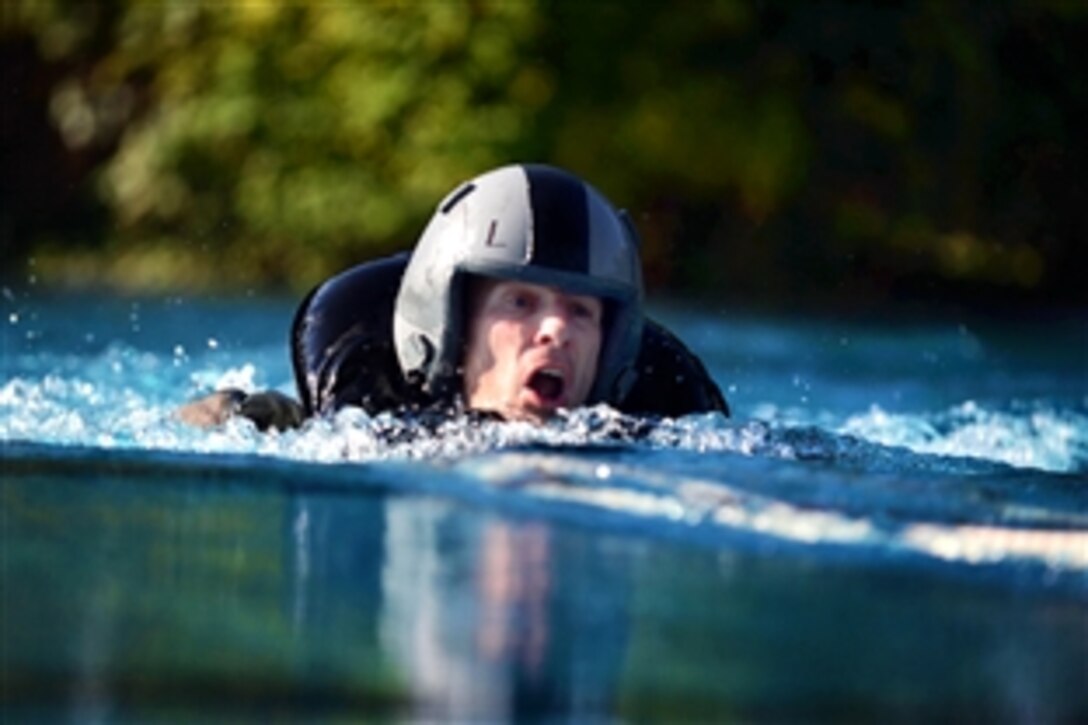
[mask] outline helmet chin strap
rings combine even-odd
[[[621,402],[627,391],[631,389],[637,377],[637,373],[633,366],[623,368],[615,378],[609,391],[609,402],[617,404]]]

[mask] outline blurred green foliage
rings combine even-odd
[[[1082,163],[1088,92],[1081,68],[1088,9],[1066,0],[947,3],[940,0],[871,4],[842,0],[817,4],[723,0],[662,2],[458,0],[286,3],[5,0],[0,21],[0,51],[25,109],[6,121],[2,148],[11,161],[0,186],[5,247],[33,258],[47,280],[126,287],[308,286],[351,263],[412,245],[435,202],[459,181],[508,160],[546,160],[580,173],[633,213],[645,238],[644,260],[651,285],[779,304],[863,302],[942,296],[958,299],[1084,300],[1077,269],[1085,267]],[[44,189],[71,189],[51,206],[25,187],[28,164]],[[49,152],[19,158],[48,143],[43,123],[60,142]]]

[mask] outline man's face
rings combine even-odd
[[[495,411],[508,419],[542,420],[561,408],[574,408],[584,403],[594,382],[601,341],[602,302],[595,297],[569,294],[555,288],[522,282],[479,279],[472,290],[463,374],[464,395],[469,408]]]

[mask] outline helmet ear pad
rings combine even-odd
[[[633,384],[636,376],[635,367],[643,331],[643,322],[641,316],[641,305],[636,309],[633,304],[623,304],[618,300],[605,298],[601,329],[602,342],[598,357],[597,377],[587,403],[607,403],[614,406],[622,402]],[[603,369],[610,361],[614,362],[612,369]]]
[[[451,336],[451,345],[455,345],[457,364],[454,377],[444,382],[444,388],[447,395],[463,395],[466,399],[469,391],[465,390],[464,372],[467,367],[474,321],[482,310],[484,297],[491,287],[489,283],[497,279],[469,272],[457,272],[451,281],[451,291],[452,309],[456,311],[452,316],[448,330]]]
[[[450,311],[442,336],[441,350],[454,351],[453,355],[446,354],[445,359],[431,359],[424,367],[429,367],[433,371],[429,381],[425,381],[421,373],[417,373],[417,384],[422,384],[434,398],[444,401],[452,401],[463,393],[463,369],[468,346],[469,321],[474,311],[473,284],[472,275],[457,270],[449,279],[447,303]],[[438,352],[425,336],[420,336],[422,343],[428,347],[432,355],[437,356]]]

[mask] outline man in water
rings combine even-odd
[[[670,416],[709,411],[728,413],[727,403],[699,360],[669,331],[645,318],[637,234],[625,212],[617,211],[595,188],[566,171],[543,165],[515,165],[498,168],[461,185],[442,200],[409,259],[399,256],[360,265],[322,284],[301,304],[292,329],[292,355],[300,404],[272,391],[248,395],[224,390],[181,408],[179,418],[195,425],[215,425],[237,412],[262,427],[295,427],[306,417],[356,405],[374,414],[386,411],[460,413],[542,422],[560,411],[603,402],[626,413]]]

